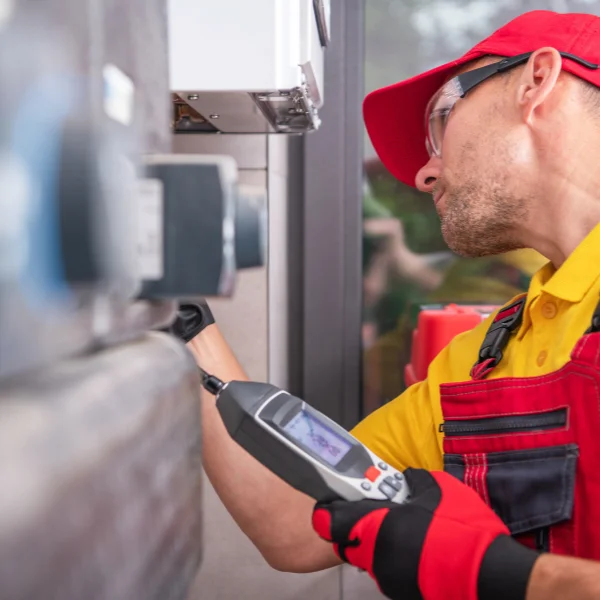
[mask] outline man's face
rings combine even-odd
[[[510,85],[510,77],[506,75],[492,78],[482,83],[456,102],[447,122],[443,139],[443,158],[433,157],[417,176],[417,188],[432,193],[440,219],[444,239],[451,249],[462,256],[477,257],[501,253],[522,247],[516,236],[517,227],[526,220],[528,215],[528,187],[523,170],[530,157],[519,130],[518,121],[511,111],[510,94],[514,94]],[[500,60],[491,58],[477,61],[462,70],[467,71]]]

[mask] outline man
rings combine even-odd
[[[384,164],[399,179],[433,195],[448,246],[464,256],[483,256],[531,246],[551,261],[534,276],[526,298],[518,298],[477,329],[457,337],[432,363],[428,378],[360,423],[353,433],[382,458],[406,472],[413,498],[406,506],[367,502],[339,502],[320,507],[276,478],[229,439],[210,395],[202,396],[205,470],[229,511],[275,569],[303,572],[327,568],[344,560],[369,571],[389,598],[473,598],[584,599],[600,597],[600,477],[596,464],[600,442],[600,280],[600,18],[588,15],[563,15],[539,11],[515,19],[458,60],[402,83],[372,93],[365,102],[365,117],[370,136]],[[191,331],[189,346],[201,366],[225,380],[246,378],[207,312],[209,326]]]

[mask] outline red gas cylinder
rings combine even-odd
[[[442,349],[457,335],[473,328],[499,307],[482,305],[462,305],[450,304],[442,307],[431,308],[423,307],[418,316],[417,327],[413,332],[411,354],[411,361],[405,368],[405,383],[407,387],[425,379],[429,365]]]

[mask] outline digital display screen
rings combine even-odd
[[[336,466],[352,447],[352,444],[336,434],[328,427],[322,423],[306,411],[301,410],[297,415],[293,417],[283,429],[295,440],[316,454],[326,462],[332,466]]]

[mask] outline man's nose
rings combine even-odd
[[[432,193],[434,187],[439,179],[441,172],[442,163],[440,158],[434,155],[418,172],[416,176],[416,186],[421,192]]]

